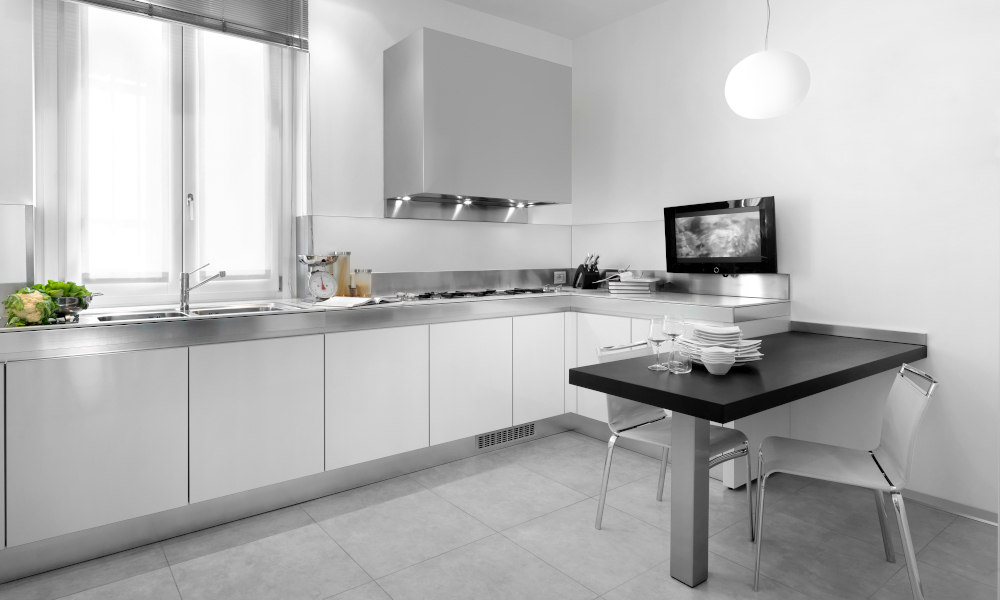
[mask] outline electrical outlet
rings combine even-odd
[[[567,275],[566,271],[554,271],[554,284],[565,284],[567,279]]]

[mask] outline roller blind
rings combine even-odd
[[[217,31],[308,51],[308,0],[71,0],[84,4],[94,5],[136,13],[160,19]]]

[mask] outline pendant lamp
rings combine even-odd
[[[788,51],[768,49],[770,14],[769,0],[767,0],[767,26],[765,34],[764,50],[747,57],[734,66],[727,79],[725,90],[726,100],[733,111],[743,117],[753,119],[765,119],[780,116],[789,112],[803,100],[809,90],[810,76],[808,67],[800,57]]]

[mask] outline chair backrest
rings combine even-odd
[[[615,433],[665,418],[666,413],[663,409],[608,394],[607,396],[608,426]],[[621,346],[603,347],[597,350],[599,362],[603,363],[652,355],[652,348],[643,342]]]
[[[893,483],[901,487],[909,479],[910,469],[917,431],[928,403],[938,382],[933,377],[904,363],[895,377],[885,406],[879,447],[876,452],[892,461],[902,477],[904,481]]]

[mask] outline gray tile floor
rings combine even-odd
[[[669,577],[670,501],[656,502],[657,461],[622,449],[617,450],[602,531],[592,529],[606,445],[601,441],[569,432],[489,453],[0,586],[0,599],[164,599],[294,599],[383,600],[516,598],[633,600],[679,598],[734,599],[908,599],[911,592],[894,521],[898,563],[886,563],[871,492],[779,474],[769,480],[761,592],[752,592],[753,545],[749,541],[744,490],[729,490],[713,480],[710,491],[710,574],[708,582],[692,590]],[[997,595],[997,528],[910,502],[907,509],[927,598],[995,599]]]

